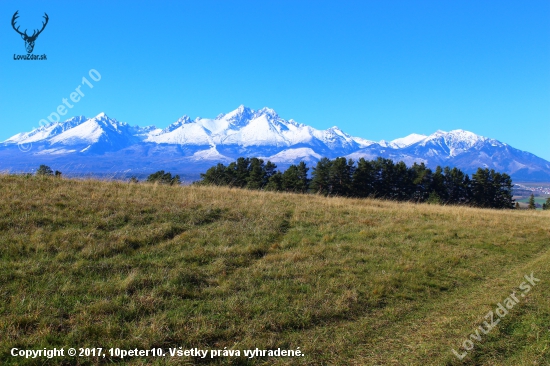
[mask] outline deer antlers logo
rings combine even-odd
[[[27,53],[31,54],[34,48],[35,42],[39,34],[43,31],[47,24],[49,19],[48,15],[45,12],[44,15],[45,22],[43,22],[42,29],[38,30],[34,30],[33,35],[29,36],[26,29],[23,33],[19,30],[19,25],[16,29],[16,21],[18,17],[18,10],[13,15],[11,23],[13,28],[17,33],[21,35],[22,38],[25,42],[25,46]]]

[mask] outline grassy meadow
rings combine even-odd
[[[550,365],[550,211],[496,210],[266,192],[213,187],[174,186],[0,175],[0,365],[91,365],[95,364],[164,365],[218,364],[239,365]],[[96,347],[130,349],[168,348],[231,349],[299,349],[304,357],[138,357],[121,359],[114,357],[68,357],[26,359],[9,355],[12,348],[28,349]],[[461,361],[453,354],[484,320],[485,315],[511,294],[531,271],[540,281],[489,334],[483,336]]]

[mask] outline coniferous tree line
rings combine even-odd
[[[342,157],[331,160],[327,158],[321,158],[308,176],[309,167],[303,162],[291,166],[283,172],[277,170],[277,166],[271,162],[256,158],[245,158],[241,157],[227,166],[220,163],[201,174],[201,180],[197,184],[217,185],[242,188],[304,193],[315,193],[329,196],[362,197],[371,197],[402,201],[427,202],[446,204],[460,204],[491,208],[514,208],[512,196],[512,181],[509,175],[492,170],[479,168],[471,177],[457,168],[437,167],[434,172],[423,163],[409,167],[403,162],[394,163],[391,159],[378,158],[374,160],[366,160],[362,158],[355,162]]]
[[[179,185],[181,184],[181,180],[179,175],[171,176],[173,175],[169,172],[164,173],[166,172],[164,170],[160,170],[155,173],[151,174],[147,177],[147,182],[154,183],[173,185]],[[136,177],[132,177],[129,181],[137,183],[137,181],[138,181]]]

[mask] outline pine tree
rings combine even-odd
[[[535,201],[534,194],[531,194],[529,198],[528,205],[528,209],[536,209],[536,205]]]
[[[443,174],[443,170],[441,166],[437,166],[435,171],[432,177],[432,184],[431,191],[435,193],[439,198],[439,200],[443,202],[447,202],[448,198],[447,189],[445,185],[445,175]]]
[[[330,194],[342,196],[347,196],[351,195],[352,189],[352,176],[354,168],[352,160],[347,161],[345,157],[340,157],[332,160],[329,170],[329,185],[331,188]]]
[[[550,198],[549,196],[546,200],[546,202],[542,205],[542,209],[545,210],[550,210]]]
[[[250,172],[250,158],[239,157],[236,161],[229,164],[225,171],[225,180],[227,181],[227,185],[231,187],[243,188],[247,185],[248,179]]]
[[[441,204],[442,202],[440,196],[435,192],[437,191],[432,191],[429,196],[427,200],[427,203],[432,204]]]
[[[377,197],[391,198],[393,190],[393,183],[395,179],[394,168],[394,162],[390,159],[385,159],[380,157],[372,162],[374,166],[374,177],[373,186],[374,196]]]
[[[513,186],[512,181],[510,176],[505,173],[496,173],[492,170],[491,172],[493,176],[492,180],[493,184],[493,203],[491,207],[498,208],[506,208],[510,209],[514,207],[513,192]]]
[[[229,185],[229,179],[227,172],[227,168],[223,164],[219,163],[217,165],[210,168],[204,173],[200,173],[201,181],[197,182],[198,184],[217,185],[223,186],[225,185]]]
[[[267,161],[267,162],[265,165],[265,176],[266,182],[269,182],[270,178],[276,173],[276,170],[277,166],[273,163],[269,161]]]
[[[459,201],[463,204],[471,204],[472,202],[472,184],[470,178],[466,173],[465,175],[462,186],[462,190],[461,201]]]
[[[313,168],[312,174],[312,178],[310,184],[310,190],[314,193],[322,194],[326,195],[331,193],[330,180],[330,169],[332,162],[328,158],[324,157],[318,161],[316,167]]]
[[[411,169],[414,177],[413,182],[414,188],[411,197],[412,200],[418,202],[423,202],[427,200],[430,194],[430,190],[432,183],[432,173],[431,169],[427,168],[423,162],[420,164],[414,163]]]
[[[298,181],[298,169],[296,165],[291,165],[290,167],[286,169],[282,175],[282,188],[284,191],[291,192],[295,192],[297,191]]]
[[[296,189],[298,192],[305,193],[308,191],[309,187],[309,182],[308,175],[307,174],[309,169],[305,163],[305,162],[302,161],[298,164],[297,169],[297,180]]]
[[[175,185],[179,185],[181,184],[181,180],[179,176],[180,175],[171,176],[173,175],[169,172],[165,173],[164,170],[162,170],[149,175],[147,178],[147,182],[153,183],[164,184]]]
[[[277,171],[271,175],[265,188],[266,190],[271,191],[281,191],[282,189],[282,182],[283,176],[281,172]]]
[[[489,169],[478,168],[477,172],[472,175],[471,185],[472,189],[472,202],[475,206],[484,207],[491,207],[491,189],[488,187],[492,187],[492,183]]]
[[[236,186],[237,177],[236,172],[236,162],[231,162],[225,169],[225,175],[224,173],[226,184],[226,185],[232,187]]]
[[[464,180],[465,174],[459,169],[455,167],[451,169],[450,167],[445,167],[444,172],[444,184],[446,189],[447,195],[447,202],[452,204],[456,204],[461,203],[464,192]]]
[[[40,165],[37,171],[36,170],[36,175],[41,176],[53,176],[54,174],[53,170],[48,166],[46,165]]]
[[[171,179],[169,184],[172,185],[181,185],[182,183],[181,179],[179,175],[176,175],[171,178],[173,179]]]
[[[307,176],[307,173],[309,169],[306,164],[302,161],[297,165],[291,165],[282,175],[282,189],[286,191],[293,192],[307,193],[308,188],[309,184],[309,180]]]
[[[371,161],[368,161],[363,158],[360,158],[357,163],[357,165],[353,173],[352,178],[353,195],[359,197],[367,197],[373,193],[374,173],[374,167]]]
[[[415,172],[411,169],[408,168],[404,162],[400,161],[395,166],[395,181],[393,187],[392,198],[396,199],[401,201],[410,200],[415,190],[414,186]]]
[[[233,185],[237,187],[242,188],[246,185],[250,172],[250,159],[248,158],[239,157],[236,162],[235,167],[235,179]]]
[[[256,158],[251,158],[250,161],[249,174],[247,178],[247,183],[246,187],[250,189],[261,189],[267,182],[266,177],[266,173],[263,160]]]

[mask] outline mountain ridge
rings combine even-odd
[[[130,125],[109,117],[103,112],[92,118],[77,116],[62,122],[51,123],[28,132],[19,133],[4,141],[0,146],[0,169],[12,171],[26,169],[39,161],[45,161],[80,166],[81,172],[106,173],[111,162],[117,162],[116,167],[128,172],[139,172],[154,166],[197,172],[217,163],[231,161],[240,156],[255,156],[278,163],[283,167],[302,161],[312,163],[325,156],[331,158],[342,156],[353,159],[382,157],[404,162],[409,165],[422,162],[431,167],[438,165],[456,166],[467,172],[475,171],[478,167],[494,169],[510,174],[514,179],[550,181],[550,162],[497,140],[459,129],[447,132],[439,130],[430,135],[413,134],[390,141],[373,141],[349,135],[336,126],[323,130],[298,122],[281,118],[275,110],[265,107],[256,111],[242,105],[228,113],[222,113],[213,119],[197,117],[193,120],[186,114],[162,130],[153,125],[143,127]]]

